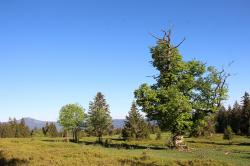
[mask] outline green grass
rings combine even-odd
[[[83,137],[80,144],[63,142],[61,138],[38,138],[0,139],[0,165],[79,165],[238,165],[236,166],[245,165],[250,165],[250,139],[245,137],[237,136],[234,137],[232,145],[228,145],[228,142],[222,139],[222,135],[214,135],[213,137],[193,138],[185,138],[186,142],[191,150],[187,152],[167,149],[154,150],[152,147],[165,148],[165,143],[169,138],[169,134],[164,133],[161,140],[155,140],[153,135],[150,140],[124,142],[120,140],[112,140],[111,144],[116,146],[116,148],[108,148],[97,144],[93,144],[97,139],[93,137]],[[134,145],[133,148],[127,147],[127,149],[117,145],[125,145]],[[137,146],[142,149],[136,149]],[[118,138],[118,136],[114,136],[114,138]]]

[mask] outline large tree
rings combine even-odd
[[[127,140],[134,139],[141,139],[148,138],[149,136],[149,132],[148,125],[143,116],[142,116],[138,110],[135,102],[133,102],[131,108],[130,112],[129,113],[127,117],[126,115],[126,118],[122,132],[122,134],[123,138]]]
[[[68,140],[68,132],[71,131],[72,131],[74,141],[77,142],[78,142],[78,132],[82,126],[85,116],[83,107],[77,104],[70,104],[63,106],[60,111],[59,118],[59,122],[63,128],[67,133],[67,142]]]
[[[98,92],[93,101],[91,101],[89,107],[88,118],[87,123],[88,131],[93,134],[99,138],[99,142],[101,142],[101,139],[104,133],[108,132],[108,131],[112,124],[112,119],[110,115],[109,109],[109,105],[108,105],[104,96],[101,92]]]
[[[175,47],[171,42],[171,31],[169,30],[168,32],[164,31],[164,38],[157,38],[157,45],[151,48],[152,60],[152,65],[159,71],[159,75],[153,76],[156,81],[156,83],[152,85],[142,84],[135,92],[136,103],[141,107],[142,110],[150,120],[156,120],[161,128],[164,130],[169,130],[173,135],[173,143],[175,144],[177,138],[191,129],[194,130],[199,123],[196,121],[204,120],[206,116],[216,111],[220,105],[222,100],[225,99],[227,90],[226,85],[226,80],[227,76],[224,71],[219,72],[213,67],[206,67],[204,63],[196,60],[184,61],[178,50],[178,47],[182,42]],[[196,116],[196,118],[192,117]]]

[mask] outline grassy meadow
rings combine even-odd
[[[109,137],[104,138],[105,145],[95,144],[96,138],[94,137],[83,137],[78,144],[69,142],[70,143],[64,142],[62,138],[46,138],[42,137],[30,138],[4,138],[0,139],[0,165],[71,165],[172,165],[224,165],[238,165],[236,166],[250,165],[250,138],[239,136],[234,136],[232,145],[228,145],[227,141],[222,139],[222,135],[218,134],[211,137],[195,138],[184,138],[189,147],[188,151],[169,150],[165,146],[170,134],[164,133],[161,140],[155,140],[153,134],[150,140],[140,141],[134,141],[126,142],[118,139],[118,136],[114,136],[113,139]]]

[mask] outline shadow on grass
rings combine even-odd
[[[247,142],[241,143],[235,143],[231,144],[227,143],[219,143],[211,141],[187,141],[185,142],[192,143],[197,143],[206,144],[221,145],[231,145],[246,146],[250,146],[250,143],[245,143]]]
[[[10,159],[6,159],[4,156],[3,152],[1,150],[0,152],[0,165],[3,166],[16,166],[23,165],[27,165],[28,161],[23,159],[14,158]]]
[[[100,145],[107,148],[111,148],[124,149],[147,149],[149,148],[155,150],[161,150],[166,149],[165,147],[151,146],[137,145],[133,145],[126,143],[113,143],[99,142],[83,141],[78,142],[80,143],[84,143],[86,145]]]
[[[111,148],[124,149],[147,149],[149,148],[155,150],[161,150],[166,149],[165,147],[151,146],[137,145],[133,145],[126,143],[108,143],[105,141],[101,142],[95,141],[79,141],[78,144],[93,145],[100,145],[107,148]],[[66,142],[62,140],[55,140],[45,139],[41,141],[50,142]],[[116,140],[124,141],[123,139],[111,139],[114,140],[118,141]],[[73,142],[73,143],[75,142],[71,141],[69,142]]]
[[[120,165],[129,165],[144,166],[156,166],[158,165],[154,162],[153,161],[149,162],[144,162],[140,160],[136,159],[121,159],[118,161],[122,164]]]

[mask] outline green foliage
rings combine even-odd
[[[112,123],[112,119],[110,115],[109,108],[108,104],[107,104],[103,94],[100,92],[98,92],[94,99],[94,101],[90,103],[88,115],[87,124],[87,131],[88,131],[90,135],[94,135],[98,137],[99,139],[99,141],[101,141],[101,137],[110,130]]]
[[[72,131],[74,139],[74,141],[78,142],[78,134],[77,136],[80,127],[82,126],[85,116],[83,107],[77,104],[70,104],[63,106],[60,111],[59,118],[59,122],[64,129],[65,130],[68,132],[68,131]]]
[[[215,112],[220,105],[221,101],[226,98],[227,91],[226,80],[228,76],[224,71],[219,71],[212,67],[207,67],[201,62],[196,60],[184,61],[177,48],[170,43],[170,37],[171,31],[165,33],[163,39],[158,39],[156,46],[151,48],[152,60],[152,65],[159,71],[159,75],[155,76],[156,84],[150,86],[146,84],[142,84],[135,92],[136,103],[140,106],[142,110],[150,120],[156,120],[163,130],[168,130],[176,134],[182,134],[188,131],[193,130],[197,127],[200,127],[198,121],[203,120],[212,113]]]
[[[227,126],[227,127],[224,132],[223,139],[228,140],[229,140],[229,143],[230,145],[233,138],[233,132],[230,126]]]
[[[136,105],[133,101],[131,108],[131,109],[128,116],[126,116],[126,118],[123,130],[122,131],[122,137],[127,140],[136,139],[142,139],[149,138],[149,127],[147,123],[144,119],[144,118],[137,109]]]

